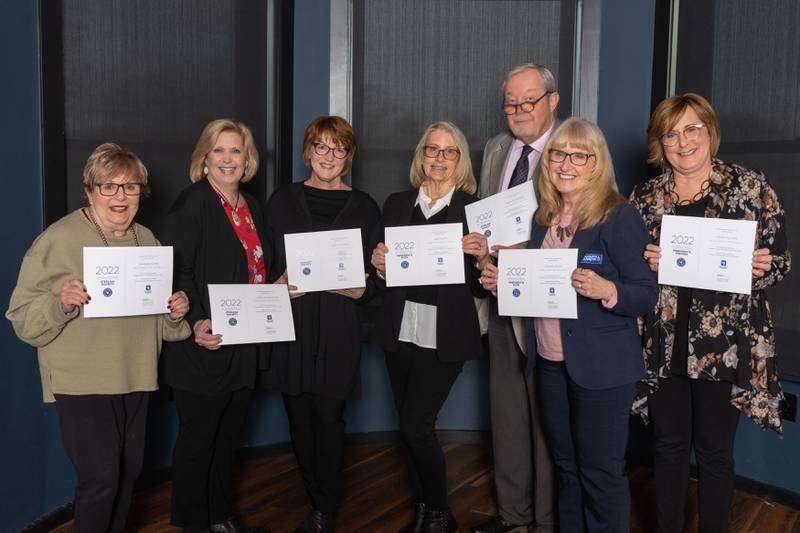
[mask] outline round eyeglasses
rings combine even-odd
[[[143,184],[138,182],[130,182],[119,184],[112,182],[103,182],[105,183],[95,184],[95,185],[99,190],[100,194],[104,196],[113,196],[117,195],[120,188],[126,196],[137,196],[141,194],[143,186]]]
[[[535,109],[535,105],[541,100],[552,93],[552,91],[546,91],[543,95],[533,100],[527,100],[518,104],[512,103],[503,103],[503,110],[505,114],[509,116],[517,114],[520,110],[524,113],[530,113]]]
[[[436,146],[428,145],[423,147],[423,153],[426,157],[431,159],[436,158],[441,154],[444,159],[449,161],[455,160],[459,157],[460,153],[458,149],[450,147],[446,148],[440,148]]]
[[[321,156],[325,156],[330,152],[332,152],[334,157],[338,159],[342,159],[346,158],[349,152],[349,149],[341,146],[333,147],[321,142],[314,142],[313,145],[314,151],[317,155]]]
[[[698,122],[697,124],[691,124],[685,127],[682,132],[673,130],[665,134],[660,137],[661,141],[664,146],[672,147],[678,144],[680,134],[682,133],[687,141],[693,141],[698,139],[701,131],[706,125]]]
[[[550,161],[558,163],[563,162],[567,157],[574,166],[583,166],[587,164],[588,160],[592,157],[596,157],[595,154],[584,153],[580,152],[569,153],[561,150],[551,149],[549,152]]]

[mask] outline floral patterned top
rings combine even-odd
[[[266,267],[263,257],[262,244],[258,235],[253,219],[246,201],[244,201],[238,208],[234,209],[218,192],[217,195],[229,220],[247,255],[248,273],[248,284],[262,284],[266,283]]]
[[[695,379],[732,382],[730,403],[762,428],[782,433],[779,405],[783,395],[778,378],[773,321],[764,290],[781,280],[790,271],[791,257],[787,243],[785,214],[773,189],[761,173],[714,159],[712,167],[708,200],[705,210],[705,218],[757,220],[757,248],[769,248],[773,256],[772,267],[762,278],[754,280],[751,295],[693,289],[688,324],[688,356],[686,362],[686,376]],[[658,388],[658,379],[671,376],[671,362],[676,320],[675,314],[678,290],[675,286],[661,285],[657,305],[642,321],[643,354],[647,372],[632,409],[647,421],[647,396]],[[675,185],[671,169],[664,174],[637,185],[631,194],[630,201],[641,213],[654,243],[659,241],[662,215],[675,213],[675,208],[670,192]]]

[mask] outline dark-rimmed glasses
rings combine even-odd
[[[524,113],[530,113],[535,109],[535,105],[541,100],[553,92],[554,91],[547,91],[541,96],[533,100],[527,100],[518,104],[504,102],[502,107],[505,114],[509,116],[516,114],[521,110]]]
[[[117,195],[120,188],[126,196],[137,196],[141,194],[143,186],[143,184],[138,182],[129,182],[120,184],[112,182],[103,182],[105,183],[95,184],[95,185],[99,190],[100,194],[104,196],[113,196]]]
[[[436,146],[428,145],[423,147],[423,153],[425,157],[433,159],[436,158],[441,154],[444,159],[449,161],[455,160],[459,157],[460,153],[458,149],[450,147],[446,148],[440,148]]]
[[[663,145],[669,147],[674,146],[678,143],[680,134],[682,133],[687,141],[693,141],[699,138],[702,128],[707,127],[702,123],[701,123],[687,125],[682,132],[676,131],[674,130],[664,134],[660,138]]]
[[[332,152],[334,157],[338,159],[342,159],[346,158],[349,152],[349,149],[341,146],[333,147],[321,142],[314,142],[313,145],[314,151],[317,155],[321,156],[325,156],[330,152]]]
[[[583,166],[587,164],[588,160],[592,157],[596,157],[595,154],[577,152],[569,153],[561,150],[551,149],[549,152],[550,161],[558,163],[563,162],[567,157],[574,166]]]

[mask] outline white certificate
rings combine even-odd
[[[532,218],[537,206],[532,180],[522,184],[465,206],[468,226],[470,232],[482,233],[487,239],[489,246],[498,245],[509,246],[530,240],[530,235]]]
[[[465,283],[464,258],[461,242],[463,234],[462,224],[457,223],[442,224],[416,225],[389,227],[385,228],[385,243],[389,250],[386,256],[386,283],[388,287],[450,284]]]
[[[173,251],[171,246],[134,246],[130,247],[83,247],[83,282],[92,300],[83,307],[84,317],[88,318],[144,315],[168,313],[168,300],[172,293]]]
[[[340,230],[289,234],[284,236],[289,284],[297,286],[300,292],[326,291],[336,289],[365,287],[365,277],[361,231],[357,229]]]
[[[577,295],[571,283],[571,276],[577,266],[578,249],[504,249],[499,252],[498,262],[499,278],[497,287],[498,307],[499,315],[550,318],[577,318]]]
[[[705,289],[723,292],[751,294],[752,262],[752,254],[754,250],[757,225],[756,221],[664,215],[662,219],[660,244],[662,256],[659,263],[658,284]]]
[[[293,319],[287,285],[243,284],[209,284],[209,301],[211,309],[212,333],[222,335],[221,345],[268,342],[295,341],[295,335]]]

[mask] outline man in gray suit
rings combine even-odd
[[[474,533],[499,533],[522,531],[546,532],[555,530],[555,484],[552,461],[540,425],[532,371],[527,368],[525,334],[521,318],[499,317],[496,297],[489,300],[490,404],[498,514],[475,523],[470,530]],[[529,63],[517,66],[507,73],[503,87],[504,108],[510,132],[502,133],[487,141],[481,170],[480,197],[485,198],[531,179],[536,180],[539,174],[538,165],[545,144],[555,126],[555,113],[559,100],[553,75],[546,67]]]

